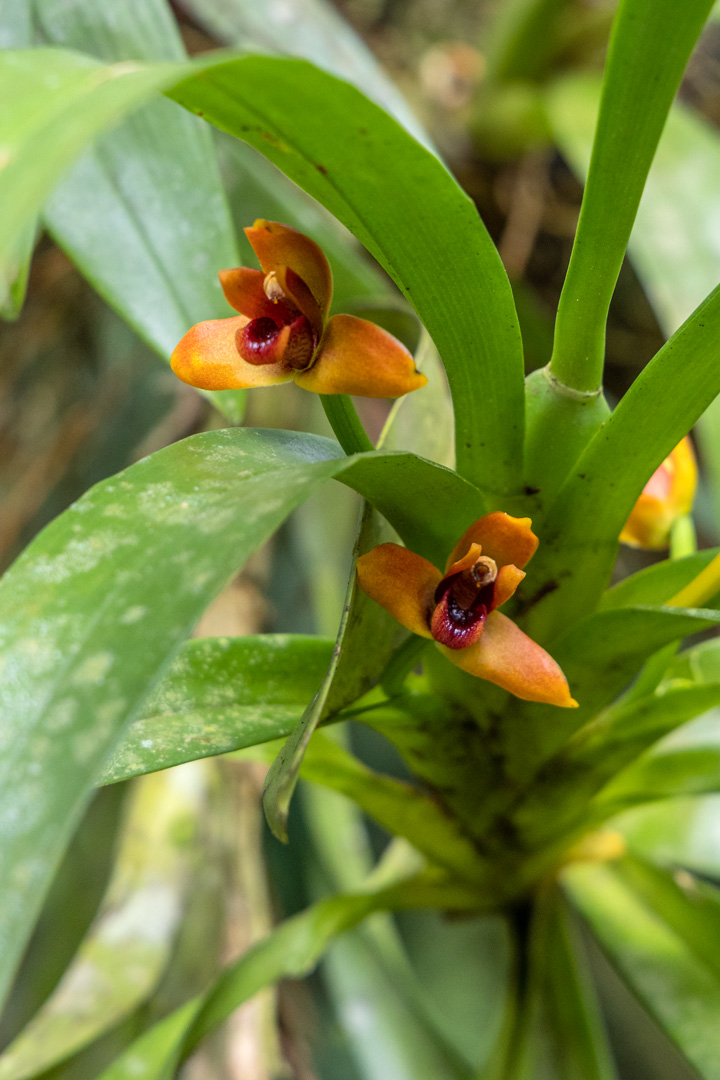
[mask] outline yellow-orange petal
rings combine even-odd
[[[353,394],[373,398],[395,398],[422,387],[428,379],[416,370],[412,355],[398,340],[377,325],[350,315],[335,315],[328,321],[314,364],[295,379],[299,385],[308,390],[323,394]]]
[[[274,310],[274,305],[267,297],[263,287],[264,275],[261,271],[245,267],[233,268],[235,269],[221,270],[218,275],[226,299],[231,306],[241,314],[250,319],[265,317],[272,317]]]
[[[440,572],[427,560],[403,547],[392,543],[384,543],[358,558],[357,563],[358,584],[374,600],[382,606],[401,624],[416,634],[431,639],[430,619],[434,605],[434,593],[441,579]]]
[[[510,563],[521,570],[532,557],[538,547],[538,539],[532,531],[530,518],[516,518],[502,512],[494,512],[484,516],[469,527],[455,546],[448,559],[448,566],[462,558],[472,543],[481,544],[484,556],[492,557],[499,567]]]
[[[183,381],[197,388],[207,390],[218,390],[267,386],[289,381],[293,378],[293,372],[280,363],[275,364],[253,365],[242,359],[237,350],[235,339],[237,331],[245,327],[249,321],[247,317],[240,315],[228,319],[207,321],[196,325],[187,332],[174,351],[171,358],[171,366],[175,374]]]
[[[495,585],[491,610],[494,610],[507,601],[515,592],[519,585],[526,576],[525,572],[519,569],[514,564],[506,564],[499,569]]]
[[[620,541],[630,546],[653,550],[660,550],[669,546],[672,527],[676,520],[691,511],[697,485],[697,465],[690,438],[685,436],[658,468],[643,489],[619,537]]]
[[[318,308],[321,323],[327,318],[332,296],[332,275],[328,261],[321,248],[310,238],[289,226],[259,218],[252,226],[244,230],[265,274],[272,271],[280,275],[281,285],[284,268],[288,268],[295,273],[308,288]],[[315,319],[300,306],[301,311],[314,323]]]
[[[577,702],[571,697],[566,679],[561,669],[548,653],[533,641],[509,619],[496,610],[488,616],[481,639],[466,649],[453,650],[441,645],[436,645],[452,663],[474,676],[495,683],[521,699],[566,707],[577,707]]]

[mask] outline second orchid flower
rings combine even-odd
[[[576,708],[564,674],[552,657],[497,609],[511,597],[525,576],[523,569],[539,544],[528,518],[518,518],[496,511],[476,521],[462,536],[448,559],[444,575],[426,559],[392,542],[379,545],[357,560],[358,585],[405,627],[421,637],[433,639],[446,658],[468,673],[499,685],[521,699]]]

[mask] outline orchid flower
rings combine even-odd
[[[531,528],[531,520],[494,511],[478,520],[461,537],[448,559],[444,575],[428,560],[393,542],[379,545],[357,560],[359,586],[411,632],[434,641],[447,659],[468,673],[501,686],[519,698],[566,707],[576,707],[563,672],[551,656],[497,609],[512,596],[525,575],[523,569],[537,548],[538,540]]]
[[[428,379],[416,370],[412,355],[398,340],[377,325],[350,315],[328,316],[332,293],[332,273],[324,253],[312,239],[286,225],[260,219],[245,231],[263,270],[242,267],[219,272],[219,278],[226,298],[239,314],[229,318],[198,323],[186,333],[172,355],[171,366],[181,380],[201,389],[214,390],[268,386],[290,381],[319,394],[353,394],[367,397],[394,398],[424,386]]]

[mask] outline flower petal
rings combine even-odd
[[[413,357],[398,340],[375,324],[349,315],[335,315],[328,321],[314,364],[296,380],[303,388],[322,394],[353,394],[373,398],[395,398],[424,386],[428,379],[416,370]]]
[[[239,315],[228,319],[207,321],[196,325],[187,332],[174,351],[171,358],[171,366],[175,374],[183,381],[199,389],[216,390],[265,386],[290,381],[294,375],[282,363],[258,365],[249,364],[240,357],[236,345],[236,333],[247,325],[249,321],[245,316]]]
[[[515,592],[519,585],[526,576],[525,572],[519,569],[514,564],[506,564],[499,569],[494,590],[491,611],[496,609],[508,600]]]
[[[222,270],[218,274],[225,297],[229,304],[241,314],[251,319],[274,316],[275,305],[267,297],[263,288],[264,276],[261,271],[244,267]]]
[[[483,554],[495,560],[499,567],[510,563],[521,570],[532,557],[538,547],[538,539],[532,531],[530,518],[516,518],[502,512],[494,512],[484,516],[468,528],[455,546],[448,560],[448,566],[462,558],[472,543],[477,543],[482,546]]]
[[[287,280],[284,274],[285,268],[289,268],[307,287],[316,305],[320,323],[324,323],[328,313],[332,296],[332,276],[328,260],[319,246],[310,238],[289,226],[259,218],[252,226],[244,230],[265,274],[276,272],[283,287],[287,286],[301,311],[314,323],[315,319],[301,304],[302,297],[296,297],[292,279]]]
[[[497,684],[523,700],[541,702],[563,707],[577,707],[577,702],[572,698],[563,672],[549,654],[519,629],[510,619],[496,611],[489,615],[480,640],[466,649],[453,650],[438,644],[438,648],[454,664],[470,674]]]
[[[483,554],[480,544],[472,543],[462,558],[458,559],[455,563],[448,565],[445,576],[446,577],[457,574],[473,566],[479,557]]]
[[[394,543],[386,543],[357,558],[358,584],[368,595],[387,610],[399,623],[420,636],[431,638],[430,618],[434,605],[434,593],[441,579],[440,572],[424,558]]]

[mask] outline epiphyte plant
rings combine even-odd
[[[704,715],[720,703],[717,639],[681,646],[685,638],[720,625],[720,553],[696,549],[689,520],[695,471],[686,436],[720,393],[720,294],[716,289],[678,326],[611,412],[602,389],[607,314],[650,167],[688,59],[712,6],[709,0],[621,0],[615,13],[577,231],[555,321],[552,359],[525,378],[522,336],[510,281],[475,208],[434,152],[355,86],[302,59],[233,52],[185,58],[166,4],[38,1],[0,14],[9,48],[0,59],[0,158],[0,248],[4,314],[19,313],[40,214],[55,238],[111,305],[235,426],[242,416],[245,389],[291,381],[318,394],[336,438],[285,429],[215,425],[152,454],[96,485],[40,532],[0,582],[2,685],[0,987],[8,995],[63,853],[95,788],[133,778],[137,793],[150,777],[165,802],[144,842],[172,872],[174,911],[187,901],[174,821],[203,821],[203,761],[235,752],[273,757],[262,796],[267,820],[281,839],[299,809],[292,797],[299,776],[344,798],[316,830],[315,902],[200,983],[188,976],[170,1004],[152,996],[177,923],[170,920],[163,959],[137,959],[147,978],[109,1009],[99,991],[81,1028],[72,970],[0,1059],[0,1077],[39,1076],[67,1061],[104,1080],[170,1076],[235,1008],[265,986],[311,971],[334,938],[381,911],[366,929],[387,962],[400,947],[389,912],[428,909],[488,928],[500,933],[507,961],[494,969],[495,1012],[482,1051],[433,1020],[415,1024],[432,1047],[434,1076],[605,1078],[615,1075],[575,911],[628,985],[700,1076],[717,1078],[720,977],[714,948],[720,925],[718,853],[658,844],[658,819],[687,838],[698,796],[717,791],[717,736]],[[297,508],[335,483],[363,498],[363,511],[337,637],[283,634],[187,638],[212,599]],[[343,296],[373,288],[413,309],[424,328],[419,349],[355,314],[332,314],[330,266],[288,193],[288,227],[262,217],[246,232],[262,269],[238,267],[234,229],[209,128],[251,146],[351,231],[388,276],[377,274],[328,226]],[[351,861],[335,829],[342,813],[359,829],[362,812],[383,828],[387,842],[377,866]],[[620,538],[650,549],[670,543],[670,557],[611,584]],[[349,395],[398,398],[375,445]],[[568,141],[563,79],[536,91],[559,141]],[[366,763],[345,737],[357,729],[381,736],[394,767]],[[512,47],[519,58],[546,5],[519,4]],[[174,766],[194,762],[194,797],[173,803]],[[454,433],[453,462],[429,438]],[[119,965],[126,943],[110,934],[104,944]],[[48,1042],[51,1018],[64,1010],[69,1023]],[[83,944],[83,961],[103,937],[98,923]],[[260,205],[236,208],[243,221],[272,210]],[[266,165],[243,158],[250,179]]]

